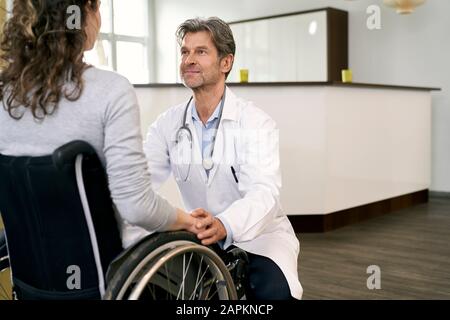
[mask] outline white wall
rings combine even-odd
[[[188,18],[199,16],[218,16],[226,21],[230,21],[325,7],[335,7],[349,12],[349,60],[355,82],[360,82],[441,87],[442,91],[433,94],[432,127],[432,190],[450,192],[450,171],[447,166],[450,162],[450,36],[450,20],[447,15],[450,10],[450,1],[436,0],[429,0],[411,15],[400,16],[392,9],[384,6],[381,0],[276,0],[230,0],[226,1],[198,0],[155,0],[155,15],[158,38],[157,43],[158,74],[163,82],[171,76],[164,79],[164,75],[172,75],[177,73],[176,58],[176,45],[174,35],[177,25]],[[373,4],[380,5],[382,26],[381,30],[368,30],[366,26],[366,8]]]

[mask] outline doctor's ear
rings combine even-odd
[[[221,59],[220,63],[220,67],[221,71],[222,72],[226,74],[229,73],[232,67],[234,60],[234,56],[233,54],[229,54],[227,55]]]

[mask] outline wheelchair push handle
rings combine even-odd
[[[52,155],[54,165],[60,170],[67,164],[73,164],[77,155],[82,154],[88,156],[96,156],[96,152],[94,148],[88,143],[84,141],[80,140],[75,140],[64,145],[55,150]]]

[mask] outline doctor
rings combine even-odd
[[[157,119],[150,127],[144,147],[152,174],[152,182],[155,187],[161,186],[173,172],[187,210],[191,211],[198,207],[191,215],[204,219],[197,227],[205,229],[196,236],[206,245],[218,242],[224,248],[234,245],[246,251],[249,256],[249,276],[250,288],[247,294],[249,299],[300,299],[303,291],[298,278],[297,263],[299,244],[292,227],[280,204],[281,179],[279,157],[278,134],[275,122],[266,114],[251,103],[237,97],[225,85],[225,81],[232,67],[235,51],[235,44],[232,32],[228,25],[218,18],[188,20],[179,26],[177,35],[181,50],[180,74],[185,86],[192,90],[194,97],[179,105],[171,108]]]

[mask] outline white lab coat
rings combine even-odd
[[[251,103],[238,98],[227,88],[222,118],[218,129],[213,157],[214,165],[208,177],[201,163],[201,149],[195,128],[192,122],[191,104],[187,113],[187,122],[192,133],[192,163],[190,168],[188,181],[184,181],[190,167],[179,157],[186,149],[191,150],[188,143],[176,143],[176,133],[182,124],[186,102],[171,108],[157,119],[150,127],[144,147],[148,160],[154,188],[158,188],[173,174],[180,190],[185,207],[189,211],[202,207],[209,212],[227,222],[232,231],[234,245],[252,253],[268,257],[278,265],[286,277],[293,297],[300,300],[303,290],[298,278],[297,263],[299,252],[299,244],[292,227],[280,204],[279,192],[281,185],[278,134],[275,122],[266,114]],[[236,183],[231,170],[231,165],[235,170],[239,183]]]

